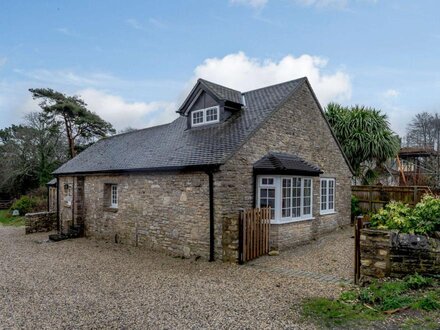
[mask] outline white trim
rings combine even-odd
[[[256,180],[257,184],[256,190],[256,206],[260,208],[261,194],[261,189],[268,188],[273,188],[275,191],[275,210],[274,219],[271,220],[271,224],[280,224],[304,221],[314,219],[313,214],[313,177],[304,176],[286,175],[258,175]],[[310,214],[303,215],[304,201],[304,194],[301,195],[300,204],[300,217],[282,217],[282,179],[286,178],[301,178],[301,193],[305,192],[304,191],[304,180],[311,180],[310,191]],[[262,184],[262,179],[265,178],[273,179],[273,184]]]
[[[207,108],[191,111],[191,126],[194,127],[210,124],[217,123],[220,121],[220,107],[218,106],[213,106]],[[216,110],[217,118],[216,120],[211,120],[207,121],[207,112],[208,110],[212,110],[214,109]],[[202,122],[196,123],[194,123],[194,114],[196,113],[202,113]]]
[[[320,215],[325,215],[332,214],[336,213],[335,209],[337,208],[335,207],[336,201],[336,182],[335,178],[320,178],[320,186],[319,190],[320,194],[320,198],[319,207]],[[326,199],[325,204],[326,208],[322,211],[322,183],[326,181],[325,193]],[[329,198],[329,194],[330,190],[329,185],[330,182],[333,182],[333,208],[329,208],[329,203],[330,205]]]
[[[110,207],[113,208],[118,208],[118,188],[117,184],[113,184],[111,185],[110,186]],[[114,201],[115,200],[117,201]]]

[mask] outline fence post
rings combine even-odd
[[[355,226],[355,253],[354,278],[354,282],[355,284],[359,284],[360,272],[360,231],[363,226],[363,216],[358,216],[356,217]]]

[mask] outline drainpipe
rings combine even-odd
[[[47,189],[47,212],[50,212],[50,186],[46,185]]]
[[[209,225],[210,233],[210,243],[209,260],[210,262],[215,261],[215,230],[214,209],[214,184],[213,171],[209,169],[206,173],[208,174],[209,180],[209,221],[210,227]]]
[[[57,181],[56,184],[56,203],[57,221],[57,228],[58,234],[61,234],[60,217],[60,205],[59,201],[60,195],[59,193],[60,181],[58,176],[56,176]]]

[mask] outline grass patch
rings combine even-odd
[[[439,318],[440,310],[440,285],[439,280],[425,277],[416,274],[408,277],[403,280],[398,280],[375,282],[366,287],[343,291],[338,299],[316,298],[307,299],[303,303],[303,312],[304,316],[318,322],[319,324],[330,328],[350,325],[356,323],[366,324],[383,320],[387,318],[392,318],[400,312],[405,313],[406,311],[426,316],[425,318],[417,318],[412,321],[408,320],[407,328],[419,326],[419,328],[424,328],[424,321],[426,324],[426,328],[430,329],[432,321],[427,321],[432,315],[434,320]]]
[[[0,226],[12,226],[17,227],[26,225],[25,224],[24,217],[16,216],[12,216],[10,212],[7,210],[0,210]]]

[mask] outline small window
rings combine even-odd
[[[274,178],[269,178],[263,177],[262,179],[261,177],[261,182],[259,190],[259,207],[263,208],[268,207],[272,208],[271,209],[271,219],[275,219],[276,197],[276,188],[274,184]]]
[[[198,126],[210,123],[214,123],[219,121],[219,108],[219,106],[212,107],[191,112],[191,120],[192,126]]]
[[[324,178],[320,180],[321,184],[321,198],[320,205],[321,214],[331,213],[335,212],[335,179],[330,179]]]
[[[118,206],[118,194],[117,185],[111,185],[111,207],[113,208],[117,208]]]
[[[192,113],[192,123],[193,125],[202,124],[204,120],[204,115],[203,110],[199,111],[196,111]]]
[[[104,185],[104,205],[103,205],[106,210],[111,211],[111,210],[116,211],[118,207],[118,185],[113,183],[107,183],[105,184]]]

